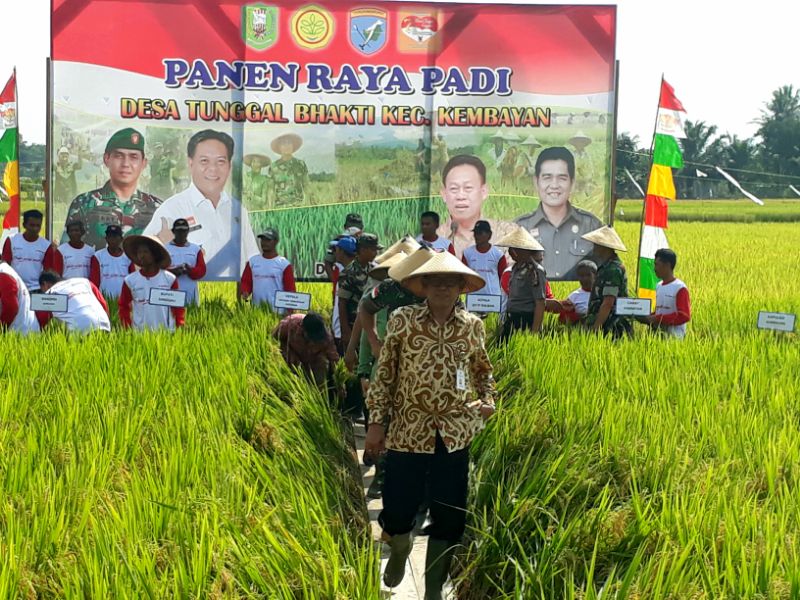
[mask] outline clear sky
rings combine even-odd
[[[689,118],[718,125],[720,131],[747,137],[756,132],[755,120],[774,89],[785,84],[800,86],[800,71],[796,63],[800,4],[783,0],[763,0],[747,3],[728,0],[618,0],[617,56],[620,61],[619,130],[633,132],[648,146],[652,131],[661,74],[672,84],[687,110]],[[45,59],[49,52],[49,0],[0,0],[2,7],[2,32],[0,36],[0,79],[4,81],[15,64],[18,71],[20,132],[27,141],[45,142],[46,94]],[[573,4],[598,4],[603,2],[577,1]]]

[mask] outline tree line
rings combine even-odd
[[[744,188],[758,196],[769,198],[798,197],[790,185],[800,190],[800,90],[791,85],[785,85],[775,90],[756,121],[758,128],[754,136],[746,139],[727,133],[720,134],[717,126],[703,121],[686,121],[685,127],[686,139],[680,140],[685,166],[674,173],[677,193],[679,198],[709,198],[742,196],[713,167],[718,166],[728,172],[740,182]],[[618,135],[616,146],[616,195],[621,198],[634,198],[642,196],[625,173],[627,168],[642,188],[646,188],[650,164],[650,148],[645,148],[637,137],[625,132]]]

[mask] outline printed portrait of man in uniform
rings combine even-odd
[[[592,243],[582,239],[583,235],[602,226],[601,220],[589,211],[576,207],[571,203],[570,198],[575,186],[575,157],[566,147],[547,147],[538,155],[534,169],[534,183],[540,202],[535,211],[517,218],[515,222],[529,231],[545,249],[543,265],[546,271],[548,279],[559,280],[577,280],[576,266],[583,259],[590,258],[593,247]]]
[[[68,209],[61,238],[62,243],[67,241],[66,226],[69,222],[79,221],[83,223],[86,231],[83,241],[98,250],[106,246],[105,236],[107,226],[112,225],[121,227],[124,235],[141,234],[144,229],[161,203],[161,199],[138,188],[140,177],[148,163],[145,153],[145,138],[140,132],[132,128],[125,128],[114,133],[107,142],[103,156],[103,164],[107,170],[109,178],[102,187],[79,195],[73,199]]]
[[[178,218],[186,219],[190,226],[189,241],[201,246],[204,250],[207,269],[206,280],[236,280],[248,259],[252,256],[260,253],[251,227],[247,210],[238,199],[232,197],[225,189],[231,173],[234,148],[234,139],[226,133],[209,129],[197,132],[189,140],[187,146],[187,158],[191,181],[186,189],[168,198],[155,212],[144,233],[158,236],[165,244],[173,239],[172,224]]]

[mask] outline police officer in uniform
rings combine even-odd
[[[544,267],[550,278],[558,280],[577,280],[575,269],[579,261],[591,257],[592,245],[581,236],[603,226],[602,222],[592,213],[574,206],[570,201],[570,196],[575,184],[575,158],[569,150],[563,147],[551,147],[541,151],[536,160],[534,179],[541,202],[535,211],[517,218],[515,222],[530,232],[545,249]]]
[[[617,298],[628,297],[627,276],[624,266],[615,251],[628,251],[614,228],[605,226],[583,235],[584,239],[594,244],[594,255],[598,265],[597,273],[590,297],[586,321],[586,325],[593,331],[610,334],[615,338],[632,335],[633,329],[629,318],[615,314],[615,303]]]
[[[117,225],[122,227],[124,235],[141,234],[162,201],[154,195],[142,191],[137,188],[139,177],[147,166],[144,137],[133,128],[125,128],[113,134],[107,143],[103,158],[104,163],[109,172],[109,180],[100,188],[79,195],[71,202],[65,222],[82,221],[87,229],[83,241],[99,250],[106,246],[105,235],[108,225]],[[66,241],[66,229],[61,239]]]

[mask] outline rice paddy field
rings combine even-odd
[[[474,444],[469,532],[453,573],[458,599],[511,598],[800,598],[800,346],[797,335],[756,330],[758,310],[800,313],[800,292],[795,277],[800,227],[794,222],[711,222],[675,220],[666,234],[678,255],[677,274],[689,284],[694,308],[689,337],[683,342],[659,338],[639,327],[634,339],[617,343],[578,332],[566,332],[550,321],[543,337],[519,336],[506,348],[492,347],[500,409]],[[380,599],[379,546],[372,542],[355,461],[334,406],[286,367],[270,337],[274,316],[236,304],[232,285],[203,285],[204,306],[188,315],[186,329],[172,336],[115,331],[112,335],[70,340],[58,329],[28,339],[0,336],[0,598],[191,598]],[[620,221],[617,229],[632,251],[624,256],[633,283],[639,225]],[[330,287],[323,284],[301,284],[321,312],[330,312]],[[555,295],[564,297],[574,286],[557,282]]]

